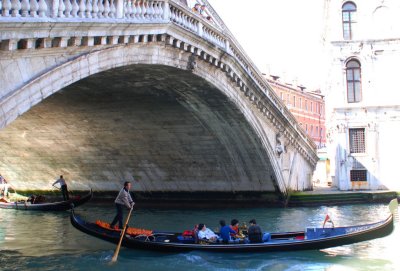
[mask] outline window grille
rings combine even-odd
[[[365,153],[365,129],[363,128],[351,128],[353,129],[349,129],[349,135],[350,149],[350,153]]]
[[[353,181],[367,181],[367,170],[350,170],[350,180]]]

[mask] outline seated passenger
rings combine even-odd
[[[231,227],[226,225],[225,220],[221,220],[220,223],[221,228],[220,229],[220,237],[222,238],[223,242],[229,242],[231,239],[231,234],[234,234],[235,236],[236,232],[235,231],[231,229]]]
[[[239,232],[239,221],[237,219],[233,219],[232,218],[230,227],[234,232],[235,230],[235,234],[231,234],[231,236],[234,236],[238,234]]]
[[[252,243],[260,243],[270,241],[270,235],[269,233],[265,233],[263,234],[261,227],[258,225],[257,224],[255,219],[253,219],[249,221],[250,226],[248,229],[248,238],[251,244]]]
[[[229,227],[233,230],[234,230],[237,235],[239,232],[239,220],[238,220],[235,218],[231,220],[231,225]]]
[[[198,236],[199,240],[205,240],[214,242],[217,240],[218,236],[211,230],[207,228],[205,224],[202,223],[198,225]]]

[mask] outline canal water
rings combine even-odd
[[[116,245],[102,241],[78,231],[69,222],[69,212],[56,213],[32,212],[0,209],[0,270],[115,270],[202,270],[270,270],[274,271],[285,270],[295,271],[300,270],[400,270],[399,237],[399,227],[388,237],[351,245],[315,251],[238,254],[217,254],[202,252],[174,253],[173,254],[135,250],[121,249],[117,263],[109,265]],[[255,217],[266,232],[303,230],[306,226],[321,226],[326,214],[329,213],[336,226],[343,226],[373,222],[385,218],[389,213],[386,206],[381,204],[326,207],[292,208],[198,209],[144,209],[138,204],[128,225],[136,227],[157,230],[183,231],[192,228],[195,224],[203,222],[212,229],[216,228],[220,219],[225,219],[228,223],[233,217],[246,222]],[[115,211],[112,203],[90,203],[76,209],[77,213],[90,220],[101,219],[108,222],[112,220]]]

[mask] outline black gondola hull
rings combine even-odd
[[[63,211],[71,209],[72,207],[76,207],[81,205],[85,203],[90,200],[94,196],[91,189],[90,192],[84,196],[71,199],[67,201],[53,202],[34,204],[23,202],[12,202],[8,203],[0,202],[0,208],[7,209],[11,209],[35,211]]]
[[[322,238],[297,240],[293,237],[300,235],[304,236],[305,232],[281,233],[272,233],[272,241],[263,243],[254,244],[250,243],[232,244],[222,244],[224,243],[210,244],[186,243],[176,242],[177,233],[160,232],[154,233],[155,237],[147,240],[144,238],[137,238],[126,235],[122,242],[122,246],[129,248],[169,252],[180,252],[197,250],[215,252],[269,252],[284,251],[307,250],[322,249],[351,244],[383,237],[388,235],[394,230],[393,217],[391,214],[386,220],[371,224],[349,227],[335,228],[345,231],[349,231],[349,233],[335,236],[321,237]],[[71,223],[79,230],[95,237],[117,244],[119,240],[120,236],[119,232],[105,229],[100,227],[93,223],[86,222],[72,212],[71,213]],[[277,238],[284,236],[288,238]],[[330,229],[325,229],[328,233]]]

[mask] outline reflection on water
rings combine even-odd
[[[397,270],[400,265],[396,240],[400,240],[398,228],[392,235],[384,238],[356,244],[316,251],[238,254],[217,254],[201,252],[179,253],[170,254],[145,251],[122,249],[117,264],[108,265],[116,245],[93,238],[78,231],[70,224],[68,212],[57,213],[29,212],[0,209],[0,270],[162,270],[283,270]],[[353,206],[301,208],[280,209],[276,208],[230,209],[197,209],[193,210],[163,209],[136,209],[129,224],[136,227],[158,230],[182,231],[193,227],[193,225],[201,222],[206,224],[212,229],[216,228],[220,219],[230,220],[236,218],[243,222],[255,217],[264,230],[273,232],[301,230],[308,226],[320,226],[328,212],[337,226],[344,226],[374,222],[386,218],[388,214],[387,207],[383,205],[355,205]],[[115,211],[112,204],[89,204],[76,209],[77,213],[90,220],[100,219],[111,222]]]

